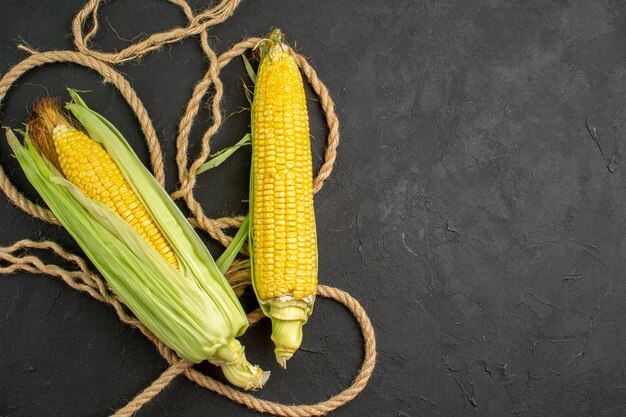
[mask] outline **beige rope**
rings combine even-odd
[[[364,357],[361,368],[350,387],[326,401],[311,405],[286,405],[259,399],[250,394],[244,393],[204,375],[191,367],[188,363],[186,368],[179,357],[161,342],[140,322],[130,314],[108,286],[95,274],[89,271],[84,260],[63,250],[58,244],[49,241],[37,242],[22,240],[9,247],[0,248],[0,273],[5,274],[12,273],[20,270],[32,273],[46,274],[61,278],[67,285],[79,291],[87,293],[96,299],[112,306],[122,321],[138,329],[155,344],[159,352],[174,369],[169,368],[147,389],[143,391],[125,407],[119,411],[131,409],[135,411],[159,393],[181,371],[188,379],[203,387],[218,393],[232,400],[255,410],[280,416],[295,416],[302,417],[323,415],[349,402],[364,389],[372,374],[376,359],[376,344],[374,332],[370,319],[359,302],[347,293],[336,288],[320,285],[318,289],[318,295],[332,299],[344,305],[356,319],[362,331],[364,344]],[[38,257],[23,254],[17,257],[14,253],[26,249],[50,249],[61,258],[78,266],[79,271],[68,271],[54,264],[43,263]],[[113,414],[118,417],[132,414]]]
[[[209,44],[206,28],[224,22],[234,11],[240,0],[222,0],[215,6],[195,15],[185,0],[167,0],[181,8],[190,23],[186,26],[155,34],[120,51],[109,53],[90,49],[89,42],[98,30],[98,11],[101,0],[90,0],[73,20],[72,30],[77,51],[52,51],[39,53],[22,46],[31,55],[10,69],[0,80],[0,104],[14,82],[30,69],[49,63],[60,62],[77,64],[94,70],[118,89],[136,115],[146,139],[153,172],[160,184],[164,184],[164,175],[161,148],[152,124],[142,103],[126,79],[106,63],[119,63],[138,58],[167,44],[198,34],[202,49],[209,62],[208,71],[195,87],[179,124],[176,161],[178,165],[180,188],[171,196],[184,199],[192,214],[191,223],[225,245],[232,239],[222,231],[227,228],[240,226],[243,216],[209,219],[193,195],[197,171],[209,156],[211,139],[222,125],[221,102],[224,91],[219,75],[224,66],[256,45],[261,38],[250,38],[240,42],[218,57]],[[39,242],[21,240],[8,247],[0,247],[0,275],[21,271],[51,275],[62,279],[67,285],[113,307],[121,321],[140,330],[154,344],[161,355],[171,365],[165,372],[124,407],[116,412],[112,417],[126,417],[132,415],[161,391],[178,375],[182,373],[193,382],[257,411],[282,416],[318,416],[326,414],[350,401],[364,389],[374,369],[376,356],[376,344],[373,328],[366,313],[357,301],[347,293],[332,287],[319,286],[317,294],[337,301],[347,307],[357,320],[363,334],[364,356],[362,366],[350,387],[326,401],[311,405],[285,405],[257,398],[214,380],[200,373],[161,342],[138,320],[128,310],[101,277],[90,271],[83,259],[62,249],[58,244],[49,241]],[[334,111],[334,104],[325,86],[304,57],[291,51],[305,76],[320,99],[329,128],[324,162],[315,178],[314,191],[319,191],[331,172],[336,158],[336,150],[339,143],[338,119]],[[201,138],[201,150],[189,167],[187,159],[191,127],[204,97],[212,86],[214,91],[211,107],[213,121]],[[49,210],[32,202],[17,190],[0,166],[0,188],[14,204],[32,216],[58,225],[57,220]],[[249,261],[236,260],[225,275],[238,295],[250,282]],[[50,250],[66,263],[73,265],[75,269],[69,270],[53,263],[45,263],[30,251]],[[251,325],[264,317],[262,311],[256,310],[247,316]],[[90,18],[92,24],[87,33],[82,32]]]
[[[193,364],[182,360],[171,366],[130,402],[116,412],[110,417],[130,417],[144,405],[152,400],[157,395],[166,388],[173,379],[189,368]]]
[[[164,185],[164,172],[161,148],[152,123],[143,104],[127,80],[118,72],[108,65],[96,59],[74,51],[53,51],[38,53],[28,49],[31,55],[10,69],[0,80],[0,103],[4,98],[8,90],[23,74],[32,69],[46,64],[63,62],[77,64],[91,69],[99,73],[103,78],[104,82],[113,84],[120,92],[136,115],[145,136],[150,156],[152,169],[155,177],[160,184]],[[0,188],[15,205],[21,208],[30,215],[51,223],[59,224],[53,213],[29,200],[15,188],[4,171],[0,166]]]
[[[94,57],[100,60],[112,63],[120,63],[138,58],[147,53],[160,48],[167,44],[173,43],[188,37],[202,33],[206,28],[220,23],[230,17],[239,3],[239,0],[223,0],[215,7],[204,11],[194,16],[187,3],[183,0],[167,0],[182,8],[187,17],[191,17],[189,24],[185,27],[180,27],[154,34],[143,40],[129,46],[121,51],[110,53],[93,50],[89,48],[88,43],[98,29],[97,11],[101,0],[90,0],[76,15],[72,23],[72,29],[75,45],[80,52]],[[82,30],[88,18],[92,19],[92,26],[88,33],[84,35]]]
[[[219,128],[222,122],[220,103],[223,95],[223,86],[219,76],[221,69],[237,56],[256,44],[260,38],[251,38],[237,44],[218,58],[208,46],[207,50],[210,61],[209,69],[203,78],[195,87],[184,114],[181,119],[179,126],[179,133],[177,139],[177,150],[176,161],[178,166],[180,186],[179,190],[172,194],[173,198],[184,197],[186,203],[200,228],[206,231],[213,238],[227,246],[231,239],[209,218],[205,215],[200,204],[193,196],[193,188],[195,184],[197,171],[206,160],[210,152],[209,141]],[[200,154],[187,170],[187,157],[189,141],[189,136],[194,119],[199,109],[202,99],[211,85],[214,85],[214,97],[212,101],[211,112],[214,120],[203,136],[201,144],[202,148]]]
[[[376,345],[374,332],[369,317],[358,301],[347,293],[336,288],[320,285],[318,289],[318,295],[332,299],[344,305],[353,315],[360,326],[364,340],[364,359],[357,375],[350,387],[327,400],[313,405],[286,405],[266,400],[259,399],[252,395],[237,390],[229,386],[217,382],[206,376],[188,369],[185,374],[188,378],[201,386],[214,391],[236,402],[258,411],[279,416],[298,417],[322,416],[344,405],[358,395],[366,386],[374,369],[376,358]]]
[[[244,54],[247,50],[255,47],[263,38],[250,38],[235,44],[232,48],[215,59],[211,59],[211,66],[203,78],[195,87],[179,126],[179,133],[177,139],[177,154],[176,159],[179,171],[180,188],[171,196],[175,198],[184,197],[186,203],[195,217],[197,225],[226,246],[231,240],[219,229],[224,229],[203,213],[201,206],[193,196],[193,190],[196,179],[197,171],[206,160],[210,152],[210,140],[220,127],[222,120],[220,104],[223,94],[223,87],[219,77],[219,72],[235,58]],[[326,116],[329,129],[325,154],[325,160],[314,180],[314,192],[317,193],[322,187],[325,180],[330,176],[336,157],[336,150],[339,144],[339,138],[338,119],[334,110],[334,104],[325,86],[321,81],[313,68],[304,57],[291,50],[299,66],[319,98]],[[215,91],[211,106],[213,122],[202,138],[202,148],[200,153],[187,170],[187,157],[190,131],[202,100],[213,83]],[[234,224],[235,228],[241,224]]]

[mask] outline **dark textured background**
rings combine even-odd
[[[370,314],[378,334],[379,356],[376,372],[364,393],[334,416],[623,416],[626,412],[625,352],[626,286],[626,180],[620,159],[625,150],[626,118],[626,3],[619,1],[357,1],[329,2],[244,0],[231,19],[210,31],[218,51],[247,35],[263,35],[271,25],[279,26],[315,66],[334,97],[341,122],[342,142],[334,174],[316,200],[321,282],[347,290],[360,300]],[[104,416],[124,404],[166,368],[164,362],[141,334],[119,323],[111,309],[49,277],[18,274],[0,277],[0,416]],[[273,363],[267,324],[252,329],[244,339],[250,357],[274,372],[260,397],[291,403],[320,402],[349,384],[362,358],[358,329],[348,313],[338,305],[321,299],[307,330],[303,347],[284,373]],[[195,39],[189,39],[121,67],[145,103],[164,146],[169,190],[175,187],[174,140],[178,119],[195,83],[207,68]],[[137,124],[122,99],[93,73],[73,66],[53,65],[28,73],[9,94],[1,109],[1,122],[19,128],[34,98],[45,93],[62,94],[65,86],[94,91],[84,98],[98,111],[110,118],[132,141],[141,157],[147,159]],[[5,1],[1,1],[0,66],[2,73],[26,55],[15,48],[21,40],[40,50],[71,48],[69,24],[83,1]],[[171,4],[145,1],[115,1],[103,8],[102,31],[95,40],[102,49],[122,48],[134,36],[185,23],[181,13]],[[170,388],[142,410],[138,416],[250,416],[255,414],[179,377]],[[210,216],[241,213],[246,210],[247,150],[200,179],[197,192]],[[20,238],[53,239],[74,250],[75,246],[64,231],[29,218],[2,198],[0,244],[9,244]],[[246,104],[242,89],[243,65],[236,61],[225,72],[227,95],[223,113],[230,114]],[[215,141],[215,149],[238,140],[247,131],[247,113],[232,115]],[[309,101],[318,166],[325,132],[317,103]],[[1,162],[22,189],[28,188],[1,140]],[[209,120],[206,111],[197,121],[196,139]]]

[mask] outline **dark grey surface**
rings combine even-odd
[[[620,159],[625,150],[626,4],[613,1],[465,1],[325,2],[244,0],[232,18],[210,32],[219,51],[247,35],[263,35],[271,25],[280,26],[315,66],[334,97],[341,122],[342,142],[334,174],[316,200],[321,282],[347,290],[361,301],[373,319],[378,338],[379,358],[375,374],[364,393],[334,416],[623,416],[626,412],[625,340],[626,250],[626,181]],[[0,414],[4,416],[104,416],[124,404],[166,368],[163,361],[141,334],[119,323],[111,309],[49,277],[17,274],[0,277]],[[267,324],[251,330],[245,339],[249,356],[274,372],[260,397],[293,404],[324,400],[350,383],[362,357],[357,326],[343,308],[321,299],[308,326],[302,350],[283,372],[273,363]],[[194,85],[207,67],[193,38],[121,67],[146,105],[165,149],[169,191],[176,183],[174,138],[178,119]],[[19,128],[33,99],[47,91],[61,95],[65,86],[94,90],[84,98],[123,130],[146,161],[138,126],[121,98],[92,72],[71,66],[53,65],[28,73],[2,104],[2,123]],[[0,69],[4,72],[25,55],[14,47],[22,39],[39,50],[70,48],[69,23],[83,1],[3,1],[0,16]],[[120,48],[136,35],[185,22],[173,5],[144,1],[115,2],[103,8],[103,32],[95,40],[104,49]],[[255,414],[179,378],[138,416],[246,416]],[[248,154],[244,152],[199,180],[198,193],[208,213],[215,216],[245,212]],[[2,198],[0,244],[9,244],[20,238],[55,239],[71,250],[76,246],[62,230],[29,218]],[[239,61],[225,70],[226,90],[225,115],[246,104],[241,87],[244,70]],[[234,142],[246,132],[247,114],[232,115],[215,141],[216,148]],[[314,146],[319,159],[325,133],[317,104],[311,100]],[[23,190],[26,185],[2,140],[0,160]],[[205,112],[197,121],[196,140],[209,119]]]

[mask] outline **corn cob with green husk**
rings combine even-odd
[[[164,190],[139,160],[121,134],[103,117],[89,109],[75,91],[70,91],[73,100],[66,106],[78,123],[51,101],[41,103],[29,121],[23,146],[11,131],[7,131],[7,137],[17,159],[29,180],[62,224],[75,239],[117,294],[146,327],[182,358],[194,363],[206,360],[221,366],[227,379],[236,386],[246,389],[261,388],[269,375],[247,362],[242,345],[234,338],[244,333],[248,324],[245,314],[232,289],[201,240]]]
[[[300,346],[302,339],[302,327],[311,313],[317,288],[317,251],[312,182],[312,163],[306,102],[302,78],[295,60],[282,40],[281,32],[275,28],[266,40],[260,45],[261,61],[256,77],[252,111],[252,162],[250,208],[251,225],[249,238],[252,248],[252,283],[262,310],[272,321],[272,339],[275,344],[275,356],[280,365],[285,367],[287,361]]]

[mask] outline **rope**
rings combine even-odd
[[[130,402],[116,412],[110,417],[130,417],[144,405],[152,400],[157,395],[166,388],[173,379],[191,366],[191,363],[182,360],[171,366]]]
[[[215,7],[204,11],[194,16],[186,1],[182,0],[167,0],[181,8],[190,21],[186,27],[179,27],[163,32],[154,34],[143,40],[129,46],[121,51],[110,53],[90,49],[88,44],[90,39],[94,36],[98,29],[97,11],[102,0],[90,0],[77,14],[72,23],[72,30],[75,45],[80,52],[106,62],[117,64],[138,58],[149,52],[191,36],[201,34],[209,27],[220,23],[228,18],[239,4],[239,0],[223,0]],[[84,35],[82,30],[88,18],[92,19],[92,26],[88,33]]]
[[[39,53],[22,46],[21,48],[32,54],[10,69],[0,80],[0,102],[4,99],[9,88],[26,72],[37,67],[52,63],[71,63],[89,68],[97,72],[102,76],[105,83],[110,83],[116,87],[135,113],[145,137],[149,152],[153,174],[160,184],[164,185],[164,171],[161,148],[152,123],[143,104],[130,84],[121,74],[108,65],[87,55],[73,51],[52,51]],[[31,201],[18,191],[10,181],[4,170],[0,166],[0,188],[14,204],[32,216],[53,224],[59,224],[53,213]]]
[[[176,161],[178,166],[180,186],[178,190],[172,194],[173,199],[183,197],[194,217],[196,224],[213,238],[217,240],[224,245],[228,245],[231,239],[223,233],[221,226],[204,214],[201,206],[193,195],[197,171],[206,160],[210,152],[210,140],[219,128],[222,122],[222,118],[220,105],[223,94],[223,88],[219,75],[220,71],[234,59],[257,45],[263,38],[250,38],[236,44],[229,50],[217,57],[210,51],[208,55],[211,63],[207,72],[203,78],[195,87],[179,126]],[[319,96],[329,128],[324,161],[314,181],[314,192],[317,193],[322,187],[325,180],[330,176],[336,157],[336,150],[339,144],[338,119],[334,110],[334,104],[326,88],[317,75],[315,71],[304,57],[291,50],[299,66],[315,92]],[[189,134],[203,98],[212,84],[214,88],[214,95],[211,104],[211,113],[213,117],[213,122],[203,136],[201,143],[201,151],[190,167],[186,169],[189,140]],[[238,228],[240,223],[233,225]]]
[[[162,356],[171,366],[154,382],[127,405],[111,417],[119,417],[133,414],[117,414],[130,410],[137,411],[140,407],[162,391],[175,376],[182,373],[190,380],[201,386],[257,411],[281,416],[298,417],[321,416],[349,402],[364,389],[372,374],[376,359],[376,344],[374,331],[370,319],[360,303],[346,292],[332,287],[319,285],[317,295],[340,302],[353,314],[362,331],[364,346],[364,357],[360,370],[349,388],[323,402],[311,405],[285,405],[266,400],[262,400],[217,381],[193,369],[189,363],[181,360],[177,355],[161,342],[138,320],[131,315],[109,287],[98,275],[91,272],[83,259],[62,249],[59,245],[51,241],[35,242],[28,240],[22,240],[8,247],[0,248],[0,273],[5,274],[21,271],[55,276],[61,279],[72,288],[85,293],[100,301],[110,305],[115,309],[121,321],[141,331],[147,338],[153,342]],[[23,254],[17,257],[14,253],[29,249],[50,250],[62,259],[76,265],[80,269],[70,271],[52,263],[44,263],[39,257]],[[258,317],[258,311],[251,313],[253,317]]]
[[[71,24],[77,51],[58,51],[38,52],[20,45],[30,55],[12,68],[0,79],[0,104],[12,85],[28,70],[50,63],[69,63],[89,68],[99,73],[105,82],[114,85],[127,102],[139,121],[149,152],[153,174],[160,184],[164,184],[163,158],[160,145],[151,121],[144,106],[127,80],[109,65],[140,58],[147,53],[190,36],[199,35],[202,49],[209,63],[207,72],[194,88],[180,122],[176,140],[178,173],[180,185],[171,197],[184,199],[192,215],[190,222],[224,245],[232,241],[223,229],[240,226],[244,217],[240,216],[213,219],[206,216],[200,204],[193,195],[198,169],[210,155],[210,141],[222,125],[221,102],[224,92],[219,72],[231,61],[257,45],[261,38],[247,38],[218,56],[210,46],[206,29],[225,21],[235,10],[240,0],[222,0],[215,6],[195,14],[185,0],[167,0],[181,8],[188,21],[188,25],[153,34],[117,52],[105,52],[92,49],[88,44],[97,32],[100,0],[90,0],[77,14]],[[102,278],[89,269],[84,259],[63,249],[56,242],[21,240],[8,247],[0,247],[0,274],[10,274],[18,271],[55,276],[71,287],[113,307],[121,321],[136,328],[152,341],[160,354],[171,365],[157,379],[111,417],[130,417],[168,386],[175,377],[181,374],[201,386],[257,411],[281,416],[298,417],[321,416],[349,402],[364,389],[374,370],[376,357],[376,341],[371,321],[358,301],[347,293],[336,288],[320,285],[317,294],[341,303],[353,314],[363,333],[364,358],[361,367],[352,383],[347,389],[325,401],[310,405],[286,405],[260,399],[221,383],[195,370],[191,363],[182,360],[170,349],[155,337],[126,307]],[[326,87],[305,58],[291,50],[302,72],[320,99],[329,129],[323,163],[314,180],[314,193],[318,192],[332,172],[339,142],[339,122],[334,110],[334,104]],[[52,212],[30,200],[17,190],[0,165],[0,188],[12,203],[32,216],[53,224],[60,224]],[[199,154],[188,164],[189,137],[192,125],[205,96],[211,87],[213,93],[210,107],[213,120],[203,135]],[[249,261],[237,260],[231,266],[225,276],[238,295],[250,284]],[[32,251],[50,251],[70,268],[43,261]],[[260,309],[247,315],[252,325],[264,317]]]

